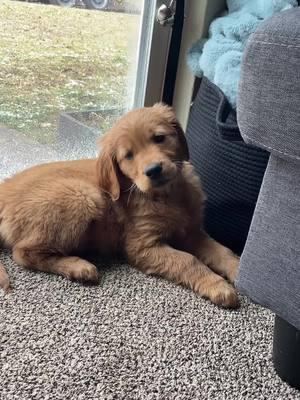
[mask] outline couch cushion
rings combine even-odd
[[[300,114],[299,110],[300,98],[300,8],[295,8],[277,14],[262,24],[249,40],[243,59],[240,83],[239,87],[237,116],[240,130],[245,142],[256,145],[284,157],[300,160]]]

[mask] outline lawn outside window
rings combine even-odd
[[[14,133],[42,145],[50,146],[55,145],[58,135],[59,122],[62,112],[80,113],[81,123],[85,122],[93,128],[97,125],[97,132],[101,133],[108,129],[119,115],[132,103],[133,91],[137,59],[137,50],[140,25],[140,14],[134,13],[89,10],[84,8],[68,8],[36,3],[7,0],[1,0],[0,8],[0,129],[5,130],[12,129]],[[142,9],[142,0],[132,0],[138,8]],[[87,111],[92,111],[87,116],[86,121],[81,120]],[[112,114],[106,113],[101,110],[115,110]]]

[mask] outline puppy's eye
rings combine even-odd
[[[133,152],[132,151],[128,151],[125,155],[124,159],[125,158],[127,160],[132,160],[133,158]]]
[[[163,143],[165,140],[165,135],[159,134],[155,134],[157,135],[154,135],[152,139],[154,143],[158,143],[156,144]]]

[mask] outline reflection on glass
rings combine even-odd
[[[13,162],[11,153],[15,150],[20,152],[25,159],[24,164],[34,164],[44,160],[60,158],[73,158],[93,156],[96,150],[95,139],[103,132],[108,129],[117,117],[131,104],[137,59],[137,48],[142,0],[119,1],[115,0],[109,1],[102,10],[91,9],[92,5],[99,8],[102,0],[92,0],[88,2],[77,2],[78,7],[66,7],[19,1],[1,0],[0,8],[0,167],[8,168]],[[59,4],[70,0],[59,0]],[[36,153],[33,158],[31,151]]]

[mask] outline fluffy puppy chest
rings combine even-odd
[[[131,204],[128,222],[125,226],[125,239],[147,246],[151,246],[158,241],[172,244],[177,242],[186,237],[195,225],[199,228],[202,222],[202,205],[198,205],[192,204],[190,200],[185,200],[184,196],[177,195],[162,199],[157,199],[137,198]]]

